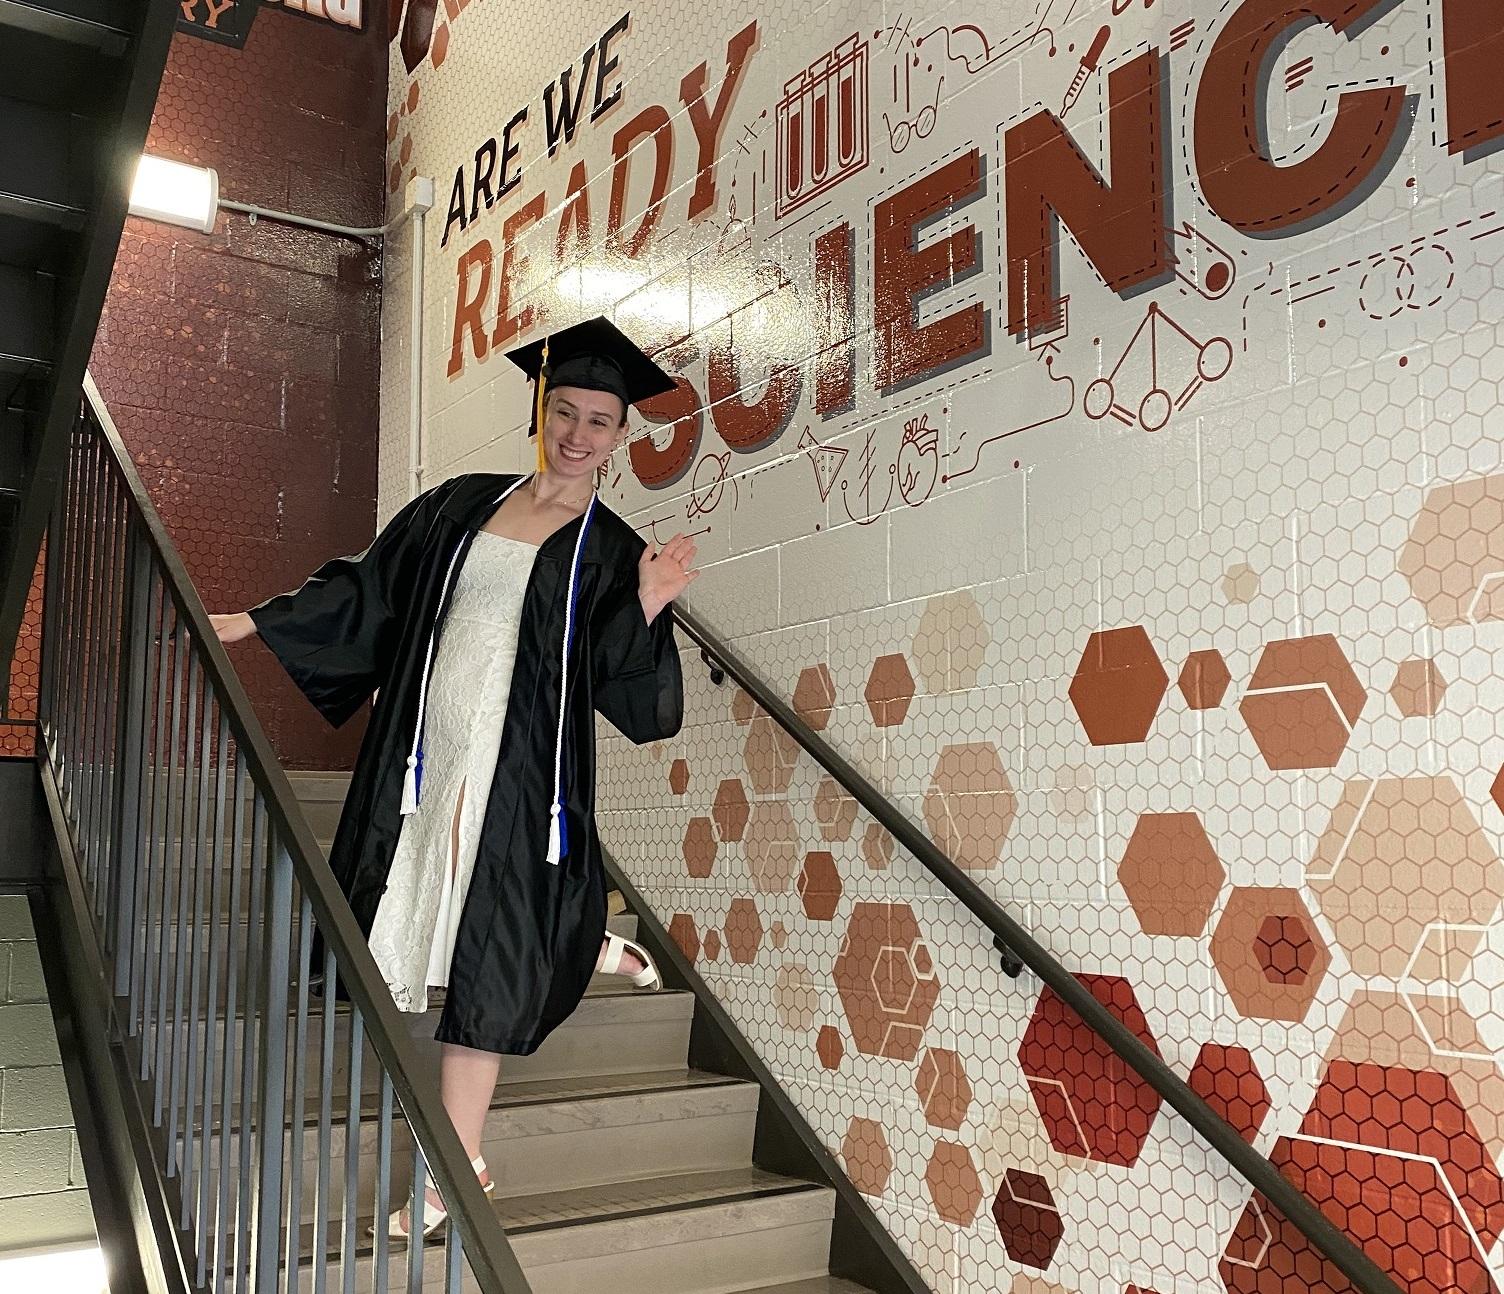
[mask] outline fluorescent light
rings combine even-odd
[[[108,1283],[103,1253],[97,1245],[89,1248],[65,1250],[13,1258],[0,1258],[0,1288],[11,1294],[108,1294]]]
[[[130,214],[184,226],[205,233],[212,232],[217,215],[219,198],[218,176],[214,170],[143,155],[140,161],[132,189],[129,210]]]

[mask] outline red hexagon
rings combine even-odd
[[[1131,1167],[1139,1157],[1160,1105],[1160,1095],[1134,1071],[1050,989],[1044,989],[1020,1045],[1019,1061],[1054,1149],[1062,1153]],[[1119,976],[1078,975],[1079,982],[1158,1056],[1158,1048],[1129,982]]]
[[[1137,743],[1146,739],[1170,680],[1145,629],[1139,625],[1092,633],[1079,662],[1068,694],[1093,746]]]
[[[1039,1175],[1010,1168],[993,1204],[992,1212],[1008,1255],[1016,1263],[1042,1271],[1049,1266],[1062,1239],[1064,1226],[1047,1182]]]
[[[817,1036],[816,1049],[821,1066],[829,1071],[838,1069],[844,1057],[844,1045],[838,1028],[833,1025],[824,1025]]]
[[[1276,770],[1334,767],[1346,748],[1354,727],[1366,704],[1367,696],[1336,639],[1329,634],[1274,642],[1266,646],[1239,710],[1269,768]]]
[[[798,880],[797,887],[806,915],[815,921],[828,921],[833,918],[842,892],[842,883],[832,855],[827,851],[813,851],[807,854]]]
[[[1205,710],[1219,707],[1231,682],[1230,672],[1220,652],[1213,648],[1190,653],[1178,679],[1178,686],[1189,707],[1194,710]]]
[[[842,1156],[848,1178],[859,1191],[869,1196],[880,1197],[885,1189],[893,1168],[893,1160],[882,1125],[874,1120],[858,1116],[852,1118],[842,1144]]]
[[[940,992],[940,982],[910,906],[906,903],[857,902],[833,970],[836,986],[859,1052],[905,1061],[914,1060]]]
[[[799,676],[792,699],[795,712],[814,730],[821,731],[827,726],[835,701],[835,690],[833,681],[827,665],[823,663],[804,669]]]
[[[718,787],[712,812],[721,840],[729,843],[742,840],[749,813],[749,801],[740,779],[724,779]]]
[[[733,962],[749,965],[756,957],[762,941],[764,930],[756,905],[750,898],[739,897],[732,900],[724,924],[725,942]]]
[[[878,658],[869,674],[864,693],[874,723],[879,727],[897,726],[906,718],[915,690],[915,683],[906,658],[902,654],[894,653]]]
[[[1244,1047],[1207,1043],[1202,1047],[1189,1077],[1189,1086],[1247,1141],[1252,1142],[1271,1107],[1267,1089],[1249,1052]]]
[[[678,758],[673,761],[669,774],[669,783],[672,793],[677,796],[682,796],[687,788],[689,779],[689,769],[686,759]]]
[[[681,912],[673,915],[668,928],[668,933],[691,963],[697,962],[700,954],[700,942],[693,915]]]
[[[793,738],[768,715],[759,715],[752,720],[744,751],[748,776],[755,790],[761,795],[782,794],[788,790],[799,753],[799,747]]]
[[[1255,952],[1266,979],[1271,983],[1300,985],[1304,983],[1318,960],[1318,949],[1308,925],[1298,915],[1270,913],[1263,921],[1255,941]]]
[[[687,826],[682,848],[689,875],[696,879],[705,879],[711,875],[717,851],[717,843],[710,818],[696,817],[691,820]]]
[[[714,929],[710,929],[705,932],[703,939],[703,949],[705,957],[712,962],[718,961],[721,950],[721,938],[719,932]]]

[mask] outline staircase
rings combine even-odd
[[[0,716],[6,715],[10,662],[46,524],[127,209],[131,179],[145,140],[178,6],[162,0],[0,0]]]
[[[753,1148],[761,1094],[757,1084],[690,1068],[687,1060],[696,999],[690,992],[639,993],[618,977],[596,976],[578,1011],[531,1057],[506,1058],[486,1126],[484,1153],[496,1184],[494,1207],[536,1294],[713,1294],[754,1289],[765,1294],[865,1294],[863,1287],[828,1275],[834,1190],[757,1168]],[[328,847],[349,778],[294,773],[289,777],[314,832]],[[408,1016],[415,1047],[437,1075],[436,1009],[424,1016]],[[375,1109],[368,1099],[360,1120],[363,1164],[372,1162]],[[302,1151],[305,1175],[317,1171],[318,1142],[305,1128]],[[635,938],[638,918],[628,913],[610,918],[611,930]],[[340,1116],[333,1151],[342,1157],[349,1118]],[[400,1252],[391,1258],[394,1289],[404,1261]],[[370,1185],[362,1180],[362,1199],[370,1199]]]

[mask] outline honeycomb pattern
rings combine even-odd
[[[689,876],[695,879],[704,879],[710,876],[713,870],[717,852],[717,842],[713,825],[709,818],[695,817],[687,824],[682,847],[683,855]]]
[[[942,988],[931,951],[922,936],[910,905],[862,902],[855,905],[833,969],[833,976],[852,1036],[860,1053],[911,1062],[918,1053],[926,1027]]]
[[[879,1197],[884,1193],[894,1166],[894,1162],[883,1125],[869,1118],[857,1116],[851,1119],[842,1143],[841,1152],[846,1174],[856,1188],[868,1196]]]
[[[1083,1157],[1127,1167],[1137,1162],[1159,1109],[1160,1097],[1136,1072],[1128,1069],[1101,1037],[1094,1032],[1048,987],[1042,993],[1019,1048],[1018,1060],[1053,1147],[1062,1154]],[[1156,1054],[1160,1054],[1130,982],[1118,976],[1084,975],[1078,977],[1085,988]]]
[[[833,857],[828,851],[811,851],[806,857],[797,882],[797,889],[806,916],[813,921],[830,921],[835,915],[843,890],[841,879]]]
[[[1211,954],[1218,973],[1237,1011],[1244,1016],[1298,1022],[1304,1019],[1330,963],[1330,954],[1299,892],[1286,888],[1239,887],[1233,890],[1212,937]]]
[[[961,589],[928,600],[913,638],[912,656],[927,693],[938,694],[967,690],[977,686],[992,640],[981,608],[971,590]]]
[[[35,733],[32,724],[36,721],[41,669],[43,590],[46,564],[46,550],[44,542],[29,590],[11,665],[8,717],[18,722],[0,722],[0,757],[32,758],[35,753]]]
[[[758,795],[782,794],[788,790],[795,765],[799,756],[799,748],[793,738],[766,715],[759,715],[751,720],[745,748],[746,769],[749,781]]]
[[[1400,664],[1390,688],[1390,696],[1401,715],[1408,718],[1434,715],[1440,707],[1447,684],[1434,659],[1413,658]]]
[[[719,958],[722,946],[720,933],[714,929],[710,929],[705,932],[703,939],[703,951],[707,961],[716,962]]]
[[[856,821],[857,803],[832,777],[824,776],[821,780],[815,796],[815,812],[822,838],[829,842],[841,842],[849,839]]]
[[[971,1226],[979,1211],[985,1194],[968,1148],[954,1141],[942,1140],[937,1142],[926,1169],[925,1182],[936,1213],[943,1220],[959,1227]]]
[[[1169,679],[1145,628],[1136,625],[1092,634],[1077,666],[1069,690],[1069,698],[1093,746],[1106,746],[1144,742],[1168,687]]]
[[[1266,1085],[1250,1053],[1243,1047],[1206,1042],[1201,1048],[1187,1081],[1193,1090],[1246,1140],[1252,1142],[1272,1107]]]
[[[1231,675],[1222,654],[1213,648],[1192,653],[1187,659],[1178,678],[1177,685],[1188,706],[1194,710],[1208,710],[1220,706],[1231,682]]]
[[[1049,1267],[1064,1235],[1064,1225],[1048,1183],[1041,1175],[1010,1168],[993,1203],[993,1215],[1009,1258],[1015,1263],[1042,1271]]]
[[[875,871],[885,871],[892,861],[895,847],[892,835],[881,824],[873,822],[868,824],[863,834],[862,845],[862,855],[869,868]]]
[[[730,843],[742,841],[749,815],[749,803],[744,786],[738,778],[728,778],[719,783],[714,803],[713,817],[721,840]]]
[[[1344,752],[1368,698],[1336,639],[1329,634],[1270,643],[1264,650],[1239,710],[1270,769],[1277,770],[1333,767]]]
[[[668,779],[671,792],[676,796],[682,796],[688,788],[689,780],[689,769],[687,761],[680,759],[675,759],[671,765]]]
[[[987,742],[945,746],[940,753],[923,802],[924,817],[935,843],[960,867],[984,872],[997,866],[1016,815],[1017,799],[997,748]]]
[[[836,700],[834,684],[828,666],[823,663],[802,670],[793,693],[793,705],[796,713],[814,730],[823,731],[829,721]]]
[[[810,968],[801,962],[791,962],[778,969],[774,992],[774,1002],[779,1021],[784,1027],[799,1033],[806,1033],[815,1026],[820,1007],[820,992]]]
[[[1480,927],[1494,918],[1504,895],[1504,866],[1451,777],[1412,777],[1348,781],[1317,846],[1306,875],[1318,904],[1355,971],[1363,975],[1404,976],[1428,928],[1440,924],[1476,928],[1455,930],[1451,936],[1465,953],[1477,945]],[[1392,901],[1394,895],[1404,895],[1403,904]]]
[[[798,828],[787,801],[756,801],[750,806],[745,837],[745,851],[754,889],[765,894],[781,893],[789,888],[800,866],[801,856]]]
[[[1226,874],[1198,817],[1193,813],[1143,814],[1137,822],[1118,869],[1118,878],[1146,935],[1198,935],[1204,930]]]
[[[668,933],[691,963],[698,961],[701,950],[701,941],[692,914],[681,912],[674,914],[668,926]]]
[[[731,901],[724,923],[724,942],[733,962],[744,965],[752,963],[758,955],[764,934],[762,919],[756,905],[750,898],[739,897]]]
[[[1504,603],[1500,602],[1499,579],[1504,573],[1504,475],[1491,475],[1445,484],[1428,492],[1401,553],[1398,565],[1433,626],[1444,628],[1504,618]]]
[[[824,1025],[819,1031],[816,1043],[816,1050],[820,1066],[824,1069],[833,1071],[839,1069],[844,1058],[845,1048],[839,1029],[833,1025]]]
[[[934,1127],[958,1132],[971,1105],[973,1092],[965,1070],[964,1060],[954,1049],[928,1048],[921,1058],[916,1078],[917,1094],[927,1122]]]
[[[874,724],[880,728],[892,727],[901,724],[907,716],[915,691],[915,683],[905,655],[895,653],[880,657],[874,662],[864,690],[864,696]]]

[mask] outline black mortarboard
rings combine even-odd
[[[569,386],[615,394],[629,406],[674,389],[675,381],[606,318],[597,317],[564,329],[507,353],[507,357],[534,381],[542,373],[547,387]]]

